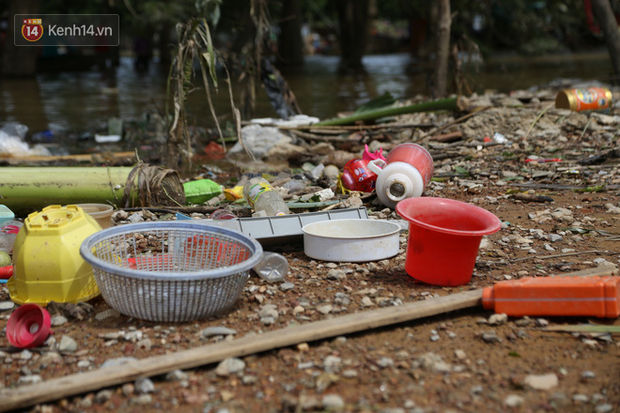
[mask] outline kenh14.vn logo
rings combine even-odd
[[[43,35],[43,31],[44,31],[42,23],[42,19],[23,19],[23,22],[21,30],[22,35],[27,41],[32,42],[38,41]]]

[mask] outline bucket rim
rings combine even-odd
[[[447,198],[435,197],[417,197],[415,198],[408,198],[399,202],[396,206],[396,212],[404,219],[410,223],[414,223],[423,228],[447,234],[465,236],[479,237],[492,234],[498,232],[501,228],[501,220],[493,213],[481,207],[468,203]],[[414,204],[417,203],[440,203],[449,204],[473,210],[489,219],[489,223],[488,227],[480,230],[463,230],[447,228],[434,225],[428,223],[417,219],[411,216],[403,211],[407,204]]]
[[[306,224],[301,229],[304,235],[313,236],[311,237],[333,240],[363,240],[388,237],[400,232],[401,227],[396,223],[384,220],[366,219],[340,219],[342,220],[330,221],[317,221]],[[367,222],[372,222],[386,227],[385,232],[369,235],[358,235],[336,234],[328,234],[318,231],[316,227],[329,226],[339,222],[345,224],[350,223],[354,223],[358,225],[363,225]]]

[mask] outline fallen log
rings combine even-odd
[[[102,203],[115,205],[121,207],[165,205],[185,205],[185,195],[177,171],[140,163],[133,167],[1,167],[0,194],[1,202],[19,216],[39,210],[48,205],[63,205],[79,203]]]
[[[147,377],[159,375],[178,369],[189,369],[221,361],[230,357],[241,357],[274,349],[377,328],[481,305],[482,289],[448,295],[430,300],[408,303],[402,306],[382,308],[375,310],[356,313],[311,323],[284,328],[259,335],[248,335],[236,340],[217,343],[175,353],[158,356],[127,363],[120,366],[110,367],[49,380],[39,383],[12,389],[0,389],[0,412],[8,411],[64,398],[135,380],[140,377]]]

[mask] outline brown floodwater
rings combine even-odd
[[[165,110],[166,80],[168,69],[152,63],[147,71],[139,73],[135,71],[130,57],[123,57],[119,67],[109,70],[92,70],[77,72],[41,73],[32,79],[0,79],[0,123],[15,121],[25,124],[31,133],[49,129],[82,133],[104,131],[108,117],[116,117],[130,120],[141,119],[146,113]],[[370,55],[364,58],[365,74],[341,75],[337,73],[338,56],[308,56],[303,67],[285,72],[286,78],[304,113],[322,119],[332,117],[341,111],[352,110],[370,99],[389,91],[396,99],[406,99],[418,94],[428,95],[428,78],[432,68],[407,54]],[[545,84],[559,78],[571,78],[609,82],[612,67],[605,50],[584,54],[571,54],[533,58],[514,56],[495,57],[477,65],[469,64],[466,69],[469,83],[478,92],[489,89],[505,92]],[[190,122],[202,126],[212,125],[204,91],[196,90],[190,97],[187,105]],[[255,117],[277,117],[269,103],[265,92],[261,88],[258,95]],[[216,111],[224,115],[229,112],[229,98],[225,88],[221,88],[214,96]],[[238,105],[239,92],[235,86],[235,99]]]

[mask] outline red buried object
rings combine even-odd
[[[22,305],[12,313],[7,324],[6,331],[6,336],[10,344],[15,347],[24,349],[36,347],[44,343],[50,334],[51,318],[49,313],[42,307],[33,303]]]

